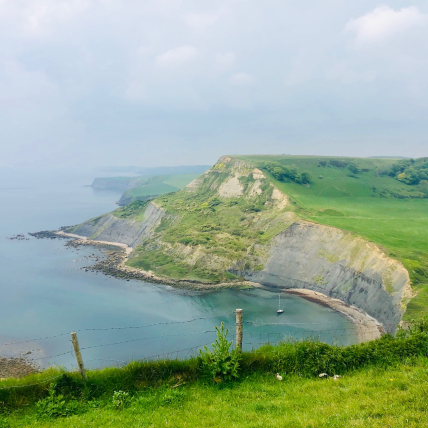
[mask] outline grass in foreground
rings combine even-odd
[[[39,420],[33,408],[13,414],[8,417],[9,427],[115,427],[226,427],[291,427],[295,428],[374,427],[420,427],[428,425],[428,358],[420,358],[414,361],[401,364],[391,369],[369,368],[348,375],[338,380],[317,378],[307,379],[296,376],[285,376],[283,381],[278,381],[273,374],[259,374],[249,375],[240,382],[225,387],[211,386],[200,383],[175,387],[167,386],[148,389],[138,393],[126,403],[122,410],[113,407],[112,399],[88,403],[89,410],[84,414],[56,420]]]
[[[340,347],[309,341],[262,347],[258,350],[241,354],[232,349],[223,325],[217,329],[218,337],[211,350],[205,349],[201,357],[183,361],[170,360],[151,362],[135,362],[121,369],[107,369],[88,372],[88,378],[85,382],[77,373],[63,373],[53,370],[18,380],[10,379],[0,383],[0,428],[29,427],[126,427],[203,427],[207,426],[256,427],[288,426],[293,427],[378,427],[382,426],[413,427],[425,426],[428,421],[428,346],[427,321],[422,321],[399,333],[396,338],[389,336],[367,343],[345,347]],[[328,379],[318,377],[321,372],[329,373]],[[284,380],[277,380],[276,372],[283,374]],[[337,374],[344,376],[337,379],[331,377]]]

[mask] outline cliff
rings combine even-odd
[[[159,224],[161,220],[165,215],[165,211],[160,208],[153,202],[149,202],[146,207],[141,218],[132,218],[122,217],[109,213],[68,229],[67,231],[78,235],[87,237],[94,240],[122,243],[127,245],[133,248],[137,247],[140,243],[152,236],[155,229]]]
[[[130,266],[152,272],[161,277],[212,283],[243,278],[271,286],[285,288],[304,288],[321,292],[359,308],[378,320],[388,332],[394,332],[404,312],[406,299],[410,293],[410,282],[408,273],[401,263],[391,258],[376,245],[358,236],[340,229],[303,220],[299,214],[295,204],[275,183],[267,173],[250,161],[224,156],[210,169],[179,192],[161,197],[151,202],[133,204],[69,229],[73,233],[97,240],[125,243],[134,249],[127,262]]]
[[[286,230],[273,239],[268,258],[263,269],[257,272],[242,272],[244,277],[253,281],[272,286],[280,286],[284,288],[300,288],[313,290],[343,301],[348,304],[356,306],[381,322],[386,331],[393,332],[400,321],[404,310],[403,302],[410,292],[410,282],[407,270],[398,262],[386,256],[377,246],[351,234],[338,229],[299,220],[295,222]]]

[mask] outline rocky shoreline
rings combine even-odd
[[[15,378],[24,377],[38,372],[39,371],[35,364],[28,360],[22,357],[10,358],[0,357],[0,381],[11,377]]]
[[[106,275],[127,280],[140,280],[194,290],[211,290],[223,288],[249,288],[256,287],[272,290],[272,287],[263,286],[259,283],[248,281],[234,281],[222,283],[202,283],[197,281],[181,280],[174,280],[170,278],[160,277],[151,272],[146,271],[130,267],[125,264],[128,257],[133,249],[125,244],[103,241],[96,241],[78,235],[67,233],[62,230],[53,233],[62,238],[72,239],[66,245],[76,247],[83,245],[95,246],[107,250],[106,257],[98,259],[94,265],[85,267],[85,270],[90,271],[100,272]],[[345,304],[342,300],[332,298],[321,293],[310,290],[293,288],[294,289],[281,288],[282,291],[287,292],[329,307],[341,313],[353,322],[356,327],[359,340],[359,342],[363,342],[376,339],[382,336],[385,332],[381,324],[375,319],[356,307]]]
[[[72,239],[65,245],[77,248],[83,245],[94,246],[106,250],[106,257],[97,260],[95,264],[83,268],[87,271],[100,272],[108,276],[114,277],[127,280],[140,280],[194,290],[210,290],[224,288],[238,288],[260,287],[260,284],[249,281],[241,280],[219,283],[202,282],[189,280],[175,280],[170,278],[157,276],[152,272],[130,267],[125,264],[129,254],[133,249],[125,244],[103,241],[96,241],[77,235],[59,231],[54,233],[63,238]]]

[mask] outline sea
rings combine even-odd
[[[235,310],[242,307],[244,316],[244,349],[251,350],[267,344],[308,339],[320,340],[331,344],[346,345],[356,343],[358,339],[356,328],[350,320],[332,309],[287,293],[281,293],[281,306],[285,313],[277,316],[278,292],[261,289],[223,289],[204,292],[178,289],[165,285],[136,280],[123,280],[86,270],[97,258],[106,256],[102,249],[90,247],[67,247],[62,239],[37,239],[27,234],[43,230],[53,230],[66,225],[72,225],[115,209],[120,193],[105,191],[95,191],[90,185],[94,176],[88,173],[56,171],[42,175],[37,172],[1,170],[0,178],[0,356],[25,358],[42,368],[58,366],[71,370],[77,369],[70,336],[71,332],[77,332],[85,366],[90,369],[123,365],[134,360],[149,360],[169,358],[185,358],[196,355],[202,347],[211,345],[215,340],[217,327],[224,323],[229,332],[229,338],[233,342],[235,333]]]

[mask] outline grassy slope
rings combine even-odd
[[[163,221],[158,230],[165,245],[160,247],[153,241],[137,248],[128,265],[154,271],[158,274],[176,279],[184,279],[211,282],[227,281],[236,277],[228,271],[231,263],[240,261],[245,258],[248,262],[254,256],[253,270],[258,268],[256,248],[249,257],[248,251],[256,241],[262,244],[267,242],[287,227],[286,219],[270,203],[271,190],[265,190],[261,195],[248,199],[243,197],[229,198],[219,198],[217,191],[211,189],[212,182],[218,183],[230,175],[228,171],[218,171],[205,181],[197,193],[185,191],[159,197],[156,202],[174,217]],[[178,245],[197,246],[206,255],[193,264],[182,256],[182,248]],[[248,180],[245,186],[251,186],[252,181]],[[216,257],[216,264],[211,262]]]
[[[12,428],[19,426],[45,428],[98,427],[102,426],[116,428],[129,426],[136,427],[226,427],[255,428],[278,427],[309,428],[382,427],[407,428],[428,426],[428,358],[421,358],[412,364],[403,363],[387,370],[379,368],[369,368],[349,374],[338,380],[308,379],[293,376],[285,377],[281,383],[271,374],[254,374],[231,386],[222,388],[198,383],[172,389],[165,386],[140,393],[129,408],[121,411],[110,408],[104,404],[81,415],[55,420],[37,420],[32,408],[11,415],[8,419]]]
[[[377,197],[373,194],[372,186],[398,191],[409,187],[388,176],[379,176],[377,172],[393,164],[395,159],[351,159],[354,163],[363,168],[372,170],[358,174],[356,178],[350,176],[349,170],[329,167],[318,167],[319,157],[289,156],[238,156],[260,165],[265,161],[276,161],[288,166],[293,166],[303,172],[309,172],[314,182],[310,187],[289,183],[282,183],[272,179],[278,187],[291,197],[296,205],[296,212],[302,217],[319,223],[333,226],[356,233],[381,246],[393,257],[401,260],[409,271],[418,294],[410,303],[406,314],[407,318],[419,317],[428,309],[428,199],[402,199]]]

